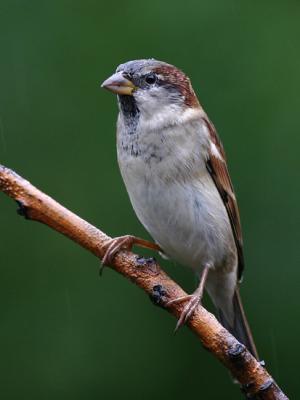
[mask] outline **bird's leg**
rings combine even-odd
[[[210,266],[206,265],[203,270],[202,273],[199,284],[197,288],[193,294],[180,297],[170,301],[166,305],[167,307],[172,304],[180,302],[188,301],[184,307],[175,328],[175,332],[183,325],[186,323],[191,316],[202,299],[203,293]]]
[[[110,239],[107,243],[105,253],[102,259],[101,266],[99,273],[101,274],[105,265],[109,265],[111,264],[116,253],[123,249],[130,251],[134,245],[158,251],[162,251],[159,245],[137,237],[130,235],[126,235],[124,236],[118,237]]]

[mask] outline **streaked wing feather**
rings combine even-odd
[[[207,118],[203,118],[204,121],[210,133],[211,140],[216,147],[221,157],[221,159],[210,150],[207,162],[207,168],[218,190],[226,208],[230,220],[238,255],[238,279],[241,279],[244,267],[243,244],[241,226],[239,212],[233,186],[229,174],[226,162],[226,158],[224,150],[216,131],[215,127],[213,125]]]

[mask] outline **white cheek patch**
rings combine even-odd
[[[146,91],[137,93],[136,98],[138,107],[141,111],[140,116],[140,120],[139,122],[142,129],[149,130],[153,130],[162,129],[166,127],[183,124],[192,120],[202,117],[203,111],[199,108],[184,108],[179,104],[174,102],[170,102],[170,100],[163,91],[154,89],[151,94]]]

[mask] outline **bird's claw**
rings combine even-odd
[[[194,312],[197,307],[201,302],[201,297],[202,297],[196,290],[196,292],[190,295],[179,297],[170,301],[166,304],[167,307],[173,304],[181,302],[188,301],[181,312],[180,316],[178,320],[175,328],[174,333],[176,333],[180,327],[181,327],[187,322]]]
[[[103,269],[105,265],[111,265],[116,254],[122,249],[129,251],[133,250],[132,249],[133,245],[137,245],[141,247],[148,248],[152,250],[159,251],[163,251],[158,244],[149,242],[149,241],[130,235],[126,235],[119,237],[113,238],[107,241],[105,254],[102,259],[101,266],[99,273],[102,274]]]
[[[129,252],[132,248],[134,243],[134,237],[130,235],[126,235],[124,236],[118,237],[110,239],[107,243],[107,247],[104,255],[101,261],[101,264],[99,272],[100,276],[102,275],[103,270],[105,266],[110,265],[111,265],[116,254],[122,249],[128,250]]]

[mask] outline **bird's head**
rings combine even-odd
[[[141,114],[146,118],[155,117],[163,113],[165,116],[169,113],[179,113],[189,108],[199,108],[199,103],[191,85],[189,78],[180,70],[174,66],[154,59],[147,59],[143,60],[134,60],[120,65],[112,76],[103,82],[102,87],[118,95],[120,111],[126,116],[133,116],[137,113]]]

